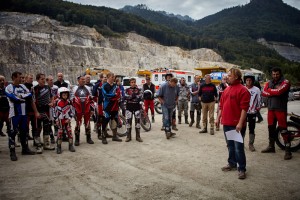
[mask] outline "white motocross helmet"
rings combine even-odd
[[[62,87],[58,89],[58,96],[61,98],[62,93],[68,93],[68,99],[70,96],[70,90],[69,89],[65,87]]]

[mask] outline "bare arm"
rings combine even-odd
[[[159,100],[161,104],[164,104],[164,101],[162,97],[158,96],[158,100]]]
[[[32,99],[31,104],[32,107],[36,118],[39,118],[40,116],[40,115],[37,109],[37,108],[35,103]]]

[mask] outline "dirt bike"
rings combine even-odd
[[[144,108],[144,104],[145,103],[141,102],[141,111],[140,109],[141,115],[141,119],[140,123],[142,128],[147,132],[151,130],[151,122],[149,117],[146,112]]]
[[[122,112],[120,108],[119,111],[118,115],[117,128],[117,133],[119,137],[122,137],[127,136],[126,118],[122,115]]]
[[[159,102],[158,98],[155,98],[154,100],[154,104],[155,110],[158,114],[162,114],[162,110],[160,100]]]
[[[122,137],[127,136],[126,118],[122,115],[121,109],[119,109],[118,118],[117,132],[119,137]],[[151,122],[147,114],[144,109],[143,102],[141,102],[141,111],[140,109],[141,115],[141,120],[140,122],[141,126],[146,132],[151,130]]]
[[[287,123],[287,129],[291,136],[291,151],[295,152],[296,151],[299,149],[300,149],[300,117],[298,114],[292,113],[288,113],[288,116],[290,116],[289,120]],[[283,138],[280,132],[278,127],[276,130],[277,137],[276,138],[276,143],[280,148],[284,150],[285,148],[285,146]]]

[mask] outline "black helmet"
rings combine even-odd
[[[247,78],[251,78],[254,85],[255,79],[255,77],[253,73],[245,73],[244,78],[244,83],[245,83]]]

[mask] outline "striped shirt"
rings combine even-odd
[[[7,97],[9,101],[10,110],[9,111],[9,118],[20,115],[26,115],[26,105],[25,100],[28,98],[32,98],[32,94],[30,92],[26,87],[26,86],[22,84],[18,85],[9,84],[6,88],[5,90]]]
[[[253,88],[247,88],[251,95],[250,104],[249,108],[247,113],[250,114],[255,114],[257,111],[261,106],[261,91],[255,86],[251,87]]]

